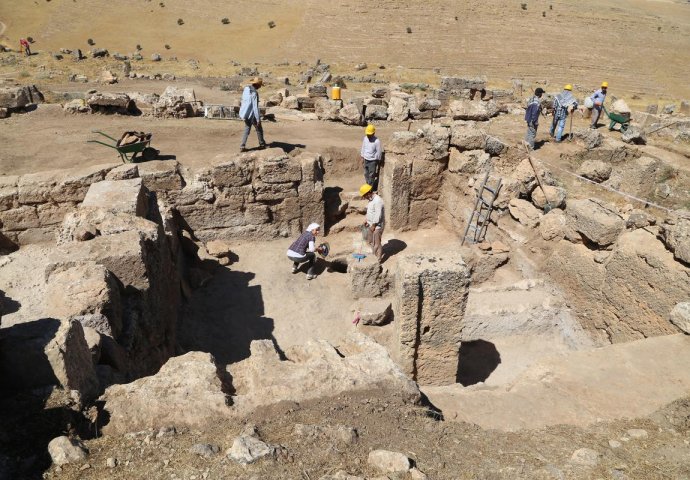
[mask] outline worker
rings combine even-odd
[[[370,124],[366,127],[360,154],[364,171],[365,182],[372,186],[377,186],[378,180],[378,174],[383,152],[380,140],[375,136],[375,126]]]
[[[315,270],[316,252],[321,252],[321,247],[316,247],[315,242],[320,230],[320,225],[317,223],[311,223],[303,233],[292,243],[287,251],[287,256],[293,263],[292,273],[295,274],[299,272],[301,263],[307,263],[307,281],[316,278]]]
[[[254,77],[244,88],[241,103],[239,115],[243,121],[244,119],[245,127],[240,148],[241,153],[247,151],[246,144],[252,125],[256,130],[259,142],[259,149],[266,148],[261,121],[259,106],[259,97],[258,90],[263,86],[263,80],[259,77]]]
[[[30,43],[26,40],[28,39],[21,38],[20,41],[20,54],[22,50],[23,50],[26,56],[31,56]]]
[[[597,129],[597,123],[600,117],[604,102],[607,94],[608,82],[604,81],[601,85],[600,89],[594,92],[594,94],[590,97],[593,105],[592,108],[590,129]]]
[[[377,258],[380,264],[383,258],[383,251],[381,241],[385,223],[384,203],[381,197],[373,191],[373,187],[369,184],[363,184],[359,190],[360,196],[368,200],[367,211],[364,224],[366,231],[368,244],[372,247],[372,252]]]
[[[535,89],[534,95],[529,99],[525,115],[525,120],[527,124],[527,131],[525,139],[531,150],[534,150],[535,142],[538,126],[539,117],[542,111],[541,100],[544,90],[540,87]]]
[[[555,96],[553,103],[553,121],[550,132],[551,136],[556,138],[556,142],[561,142],[567,116],[573,112],[577,108],[578,104],[572,93],[572,85],[570,84],[565,85],[562,93]]]

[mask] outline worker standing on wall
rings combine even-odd
[[[361,150],[361,157],[364,170],[364,174],[365,182],[373,187],[376,187],[378,182],[378,174],[383,152],[380,140],[375,136],[375,127],[369,123],[365,130],[365,136],[363,139]]]
[[[239,115],[245,124],[245,127],[240,148],[241,153],[246,151],[246,144],[252,126],[256,128],[259,144],[259,149],[266,148],[261,121],[259,105],[259,97],[258,90],[263,86],[263,80],[259,77],[255,77],[244,87]]]

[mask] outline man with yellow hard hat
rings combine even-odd
[[[573,86],[570,83],[564,86],[563,92],[555,96],[553,103],[553,122],[550,131],[550,135],[556,138],[556,142],[561,142],[563,132],[568,114],[573,112],[577,108],[578,104],[572,93]]]
[[[383,254],[381,240],[385,222],[384,204],[382,198],[375,192],[370,184],[363,184],[359,190],[360,196],[368,200],[367,211],[364,226],[366,228],[367,240],[379,262],[382,262]]]
[[[380,140],[375,135],[375,126],[370,124],[365,128],[365,136],[362,143],[361,152],[360,153],[364,170],[364,177],[366,183],[373,186],[377,186],[378,180],[379,163],[381,160],[383,152]]]
[[[608,83],[609,82],[605,81],[601,83],[601,88],[594,92],[594,94],[590,97],[592,104],[592,112],[590,128],[595,130],[597,127],[597,123],[600,117],[604,102],[607,94]]]

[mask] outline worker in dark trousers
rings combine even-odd
[[[529,145],[530,150],[534,150],[535,142],[538,126],[539,118],[542,109],[541,102],[541,98],[544,92],[543,88],[538,87],[528,102],[526,112],[524,117],[527,124],[527,132],[525,138],[526,143]]]
[[[382,158],[383,152],[380,140],[375,135],[375,127],[369,123],[365,130],[365,136],[362,143],[361,152],[361,157],[364,169],[364,173],[365,183],[377,188],[379,164]]]

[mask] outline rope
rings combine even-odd
[[[584,177],[558,166],[553,165],[548,162],[539,159],[533,156],[537,160],[553,169],[559,170],[572,176],[578,179],[589,183],[630,199],[643,203],[645,207],[650,206],[670,213],[674,213],[674,210],[657,204],[645,199],[637,197],[627,193],[599,183]]]

